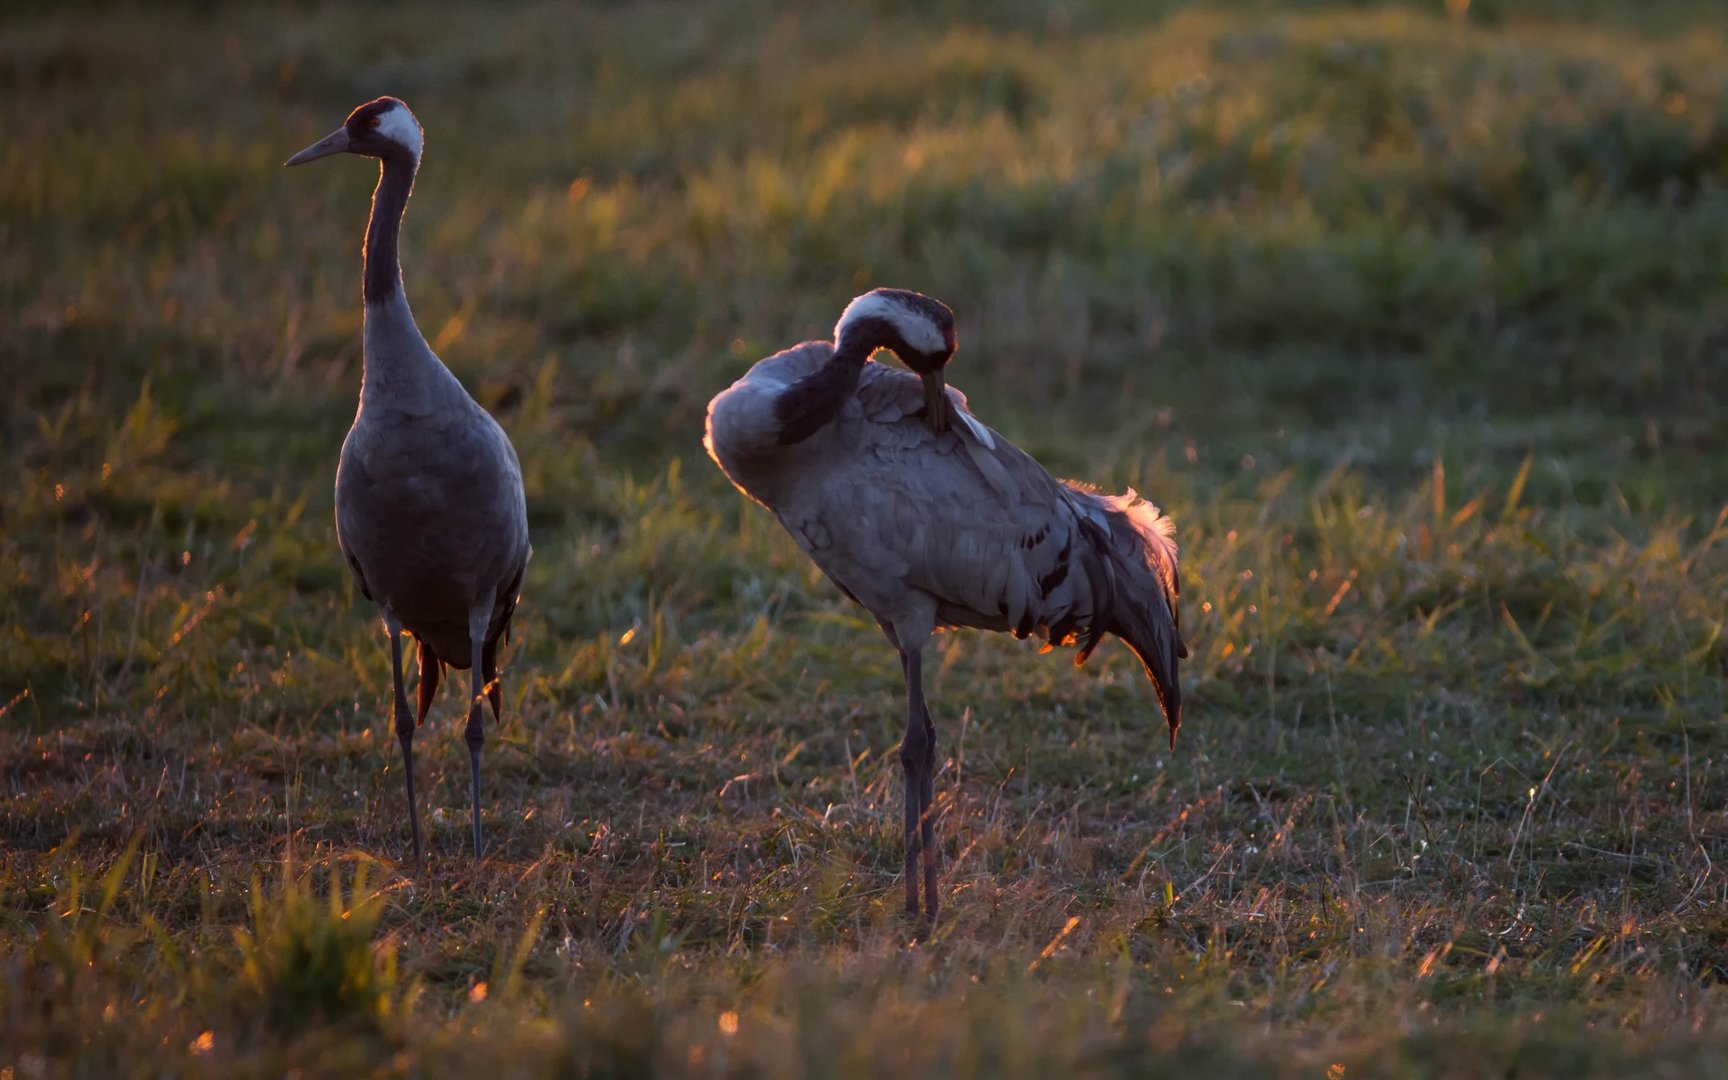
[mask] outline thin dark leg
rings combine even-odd
[[[908,914],[918,914],[919,862],[921,839],[926,846],[932,842],[933,832],[925,812],[925,794],[932,782],[927,770],[932,753],[929,743],[929,730],[922,703],[921,676],[921,652],[902,652],[902,660],[908,700],[907,730],[899,751],[904,773],[905,907]],[[928,872],[933,882],[934,867],[932,863]],[[934,890],[929,889],[929,900],[934,902]],[[934,914],[933,902],[929,914]]]
[[[936,756],[936,733],[923,692],[921,676],[921,651],[908,653],[905,666],[908,696],[908,730],[916,726],[922,735],[923,758],[920,764],[918,782],[918,815],[924,887],[924,912],[933,920],[938,912],[937,879],[938,852],[935,843],[933,793]]]
[[[404,685],[400,628],[392,626],[389,630],[393,676],[393,687],[395,728],[402,751],[405,769],[407,801],[412,833],[415,865],[419,866],[422,861],[422,846],[415,794],[412,743],[416,725],[414,716],[409,709]]]
[[[472,644],[471,685],[470,707],[465,737],[470,752],[472,801],[473,845],[476,861],[482,856],[481,796],[480,761],[485,738],[483,728],[483,705],[486,695],[486,680],[482,655],[482,643],[477,640]]]
[[[920,815],[926,914],[933,920],[938,912],[938,852],[935,841],[935,819],[933,803],[934,774],[936,770],[936,734],[926,706],[924,716],[926,736],[926,757],[922,774]],[[920,686],[920,704],[924,703]]]

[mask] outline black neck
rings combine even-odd
[[[820,368],[786,389],[775,403],[775,413],[779,428],[779,442],[783,445],[794,445],[809,437],[833,419],[854,392],[865,362],[874,350],[875,343],[861,340],[861,335],[849,335],[839,343],[829,360]]]
[[[379,182],[375,190],[364,252],[363,298],[367,304],[379,304],[393,298],[401,289],[399,242],[402,219],[412,187],[418,163],[413,156],[404,153],[382,158]]]

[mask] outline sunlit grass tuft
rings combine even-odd
[[[268,1023],[287,1032],[301,1032],[316,1024],[331,1024],[375,1032],[390,1020],[398,989],[395,949],[376,940],[385,908],[385,895],[370,888],[365,863],[358,864],[346,891],[337,868],[331,872],[322,897],[307,874],[298,875],[288,862],[274,887],[253,880],[249,925],[234,932],[241,963],[242,984],[254,998]]]

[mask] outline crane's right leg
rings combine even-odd
[[[420,866],[422,859],[422,848],[414,786],[412,742],[416,724],[414,714],[410,711],[404,687],[401,630],[400,623],[386,613],[385,624],[390,641],[393,678],[394,718],[396,731],[402,750],[405,769],[407,801],[412,833],[415,866]]]
[[[905,649],[901,653],[907,696],[907,730],[899,751],[905,778],[905,893],[907,914],[918,914],[918,883],[922,877],[924,892],[923,914],[932,922],[938,913],[938,873],[933,800],[936,736],[923,691],[921,673],[922,649]]]

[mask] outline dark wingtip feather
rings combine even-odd
[[[421,639],[418,643],[418,654],[419,677],[417,691],[418,713],[417,726],[423,726],[436,695],[442,673],[443,663],[432,651],[430,645]]]
[[[1180,728],[1182,719],[1182,704],[1179,678],[1175,662],[1177,654],[1173,652],[1164,663],[1155,664],[1152,659],[1158,654],[1148,646],[1152,642],[1118,624],[1114,632],[1142,663],[1146,676],[1151,684],[1170,731],[1171,746],[1174,750],[1176,732]]]
[[[1189,654],[1179,630],[1177,558],[1173,523],[1156,507],[1130,489],[1122,496],[1096,496],[1112,519],[1112,542],[1107,545],[1105,565],[1111,569],[1112,607],[1109,630],[1125,642],[1142,662],[1167,722],[1172,750],[1181,724],[1182,706],[1178,662]]]
[[[497,659],[497,639],[495,638],[483,646],[481,664],[486,696],[490,704],[496,724],[501,721],[501,680],[498,676]]]

